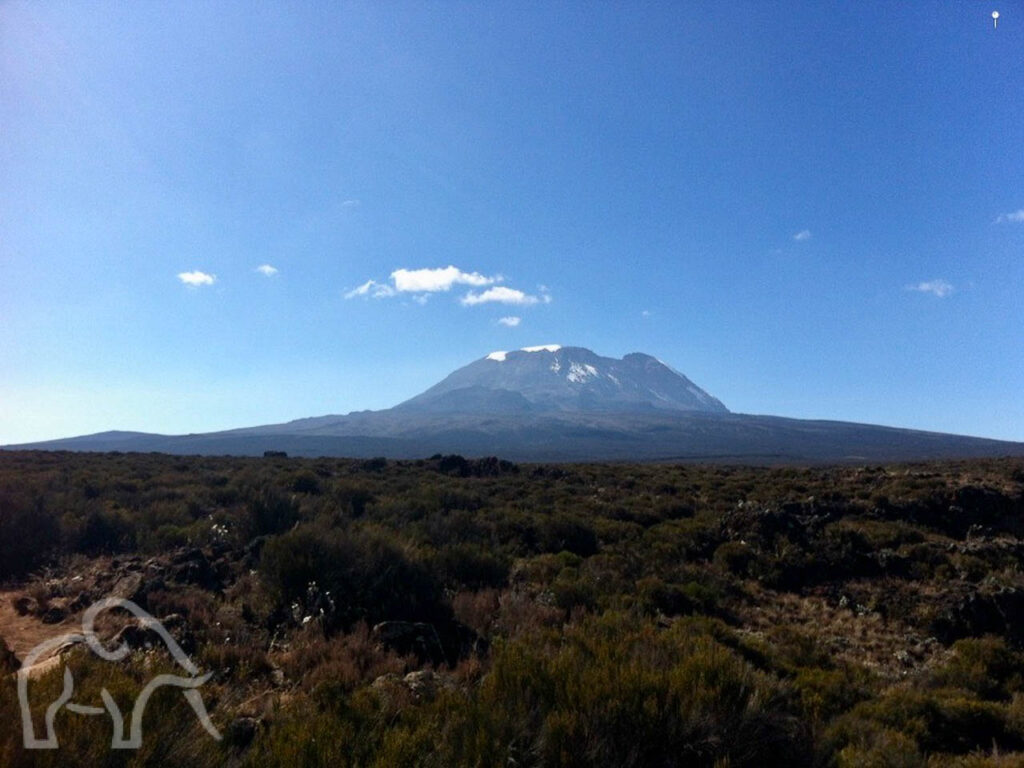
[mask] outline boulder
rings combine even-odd
[[[35,599],[26,595],[22,595],[12,599],[12,606],[17,614],[22,617],[33,614],[37,611],[38,607],[37,603]]]
[[[1015,587],[1003,587],[991,592],[975,591],[963,597],[945,611],[932,624],[932,633],[944,643],[951,643],[958,639],[992,634],[1002,636],[1016,645],[1024,646],[1024,591]]]
[[[446,654],[439,635],[435,627],[431,624],[420,622],[394,621],[386,621],[377,624],[373,627],[371,635],[378,644],[401,655],[414,655],[423,663],[441,664],[446,662]]]
[[[177,554],[172,560],[172,564],[169,569],[169,575],[172,580],[182,584],[196,585],[204,589],[212,590],[220,588],[220,580],[206,555],[199,548],[193,548]]]
[[[460,659],[472,654],[482,655],[488,651],[487,642],[470,628],[458,622],[450,621],[437,626],[422,622],[388,621],[374,625],[371,635],[380,645],[401,655],[415,655],[421,663],[430,663],[436,666],[443,664],[454,666]]]
[[[58,606],[51,606],[41,615],[41,621],[45,624],[60,624],[67,616],[67,612],[65,609]]]
[[[138,603],[145,593],[143,576],[138,573],[131,573],[121,577],[113,586],[107,596],[129,600]]]

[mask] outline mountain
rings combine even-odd
[[[604,357],[582,347],[546,345],[511,351],[494,352],[459,369],[420,394],[389,409],[301,419],[286,423],[191,435],[163,435],[132,432],[113,432],[4,447],[10,449],[260,455],[267,451],[286,451],[289,455],[418,458],[438,453],[458,453],[470,456],[495,455],[519,461],[724,461],[750,463],[866,462],[1024,455],[1024,444],[872,425],[733,413],[681,373],[648,354],[632,353],[620,359]]]
[[[547,345],[506,352],[494,352],[456,371],[421,394],[397,406],[398,411],[413,413],[491,412],[496,413],[547,412],[624,412],[656,410],[725,413],[729,412],[722,403],[698,387],[685,376],[653,357],[639,353],[628,354],[620,360],[600,356],[585,348]]]

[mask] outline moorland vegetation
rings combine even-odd
[[[6,673],[0,686],[0,764],[7,766],[249,765],[256,766],[1023,766],[1024,760],[1024,459],[1007,459],[882,466],[758,467],[632,464],[530,465],[446,455],[413,461],[0,452],[0,585],[7,672],[16,670],[20,630],[66,632],[92,601],[113,594],[133,600],[164,622],[202,670],[214,673],[202,693],[223,741],[211,740],[178,694],[155,695],[147,711],[142,749],[110,751],[110,721],[66,712],[58,716],[59,751],[23,750],[14,677]],[[72,649],[67,655],[83,701],[105,687],[127,708],[142,682],[171,663],[161,649],[146,643],[117,667]],[[58,669],[34,679],[39,718],[62,687]]]

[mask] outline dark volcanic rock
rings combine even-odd
[[[965,637],[978,637],[988,634],[1001,635],[1017,645],[1024,645],[1024,591],[1013,587],[1004,587],[992,592],[972,592],[948,609],[932,623],[932,633],[943,642],[948,644]]]
[[[414,655],[423,663],[441,664],[446,662],[446,654],[439,635],[435,627],[431,624],[420,622],[387,621],[376,624],[372,629],[371,636],[384,647],[401,655]]]
[[[37,609],[37,602],[32,598],[26,595],[22,595],[12,599],[12,605],[16,613],[20,616],[26,616],[35,613]]]

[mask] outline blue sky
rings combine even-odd
[[[488,351],[552,343],[586,346],[605,356],[645,351],[671,363],[735,411],[858,421],[1024,440],[1024,2],[1010,2],[455,3],[223,3],[9,2],[0,4],[0,444],[116,429],[177,433],[205,431],[393,405]]]

